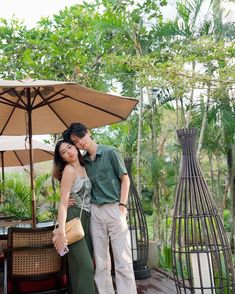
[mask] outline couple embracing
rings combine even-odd
[[[82,222],[85,233],[85,238],[68,246],[69,250],[67,254],[69,283],[68,294],[115,294],[113,286],[111,274],[111,262],[109,248],[110,240],[113,253],[117,294],[137,294],[133,268],[130,239],[130,235],[126,219],[127,213],[126,205],[128,200],[129,187],[130,183],[126,168],[123,159],[117,149],[113,147],[97,144],[92,138],[90,132],[87,127],[80,123],[73,123],[63,134],[63,139],[58,142],[55,148],[53,172],[53,176],[60,181],[60,201],[58,209],[58,223],[59,227],[57,233],[53,238],[54,246],[59,253],[67,244],[65,232],[65,222],[79,216],[82,206]],[[85,155],[82,156],[79,150],[85,151]]]

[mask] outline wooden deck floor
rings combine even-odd
[[[177,293],[175,285],[175,283],[172,278],[169,277],[169,276],[162,272],[156,269],[152,269],[151,272],[151,277],[144,279],[140,280],[136,280],[138,294],[173,294]]]
[[[138,294],[173,294],[177,293],[176,290],[174,281],[172,279],[162,272],[156,269],[152,269],[151,272],[151,277],[150,277],[146,279],[136,280]],[[2,275],[1,273],[0,286],[0,294],[3,294]]]

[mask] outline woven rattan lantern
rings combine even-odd
[[[129,225],[131,240],[132,254],[134,271],[136,279],[141,279],[146,278],[150,276],[150,271],[147,266],[148,250],[148,234],[146,221],[143,209],[140,200],[139,196],[136,189],[133,181],[131,168],[132,168],[132,158],[125,158],[125,163],[130,179],[130,188],[128,202],[128,215],[127,220]]]
[[[195,145],[196,129],[182,129],[177,131],[178,136],[182,146],[183,155],[181,172],[176,192],[174,216],[173,222],[172,235],[173,271],[177,293],[214,294],[226,294],[235,293],[234,276],[234,272],[230,247],[220,216],[202,174],[196,158],[195,149]]]

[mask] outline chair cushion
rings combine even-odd
[[[67,283],[67,279],[66,274],[65,274],[60,277],[58,286],[56,279],[53,278],[45,280],[36,280],[32,281],[30,280],[8,281],[8,294],[14,294],[13,289],[13,283],[17,283],[17,289],[18,289],[20,293],[29,293],[47,291],[59,288],[59,289],[64,288],[66,288]]]
[[[2,254],[4,253],[0,254],[0,272],[3,272],[4,270],[4,254]]]
[[[2,252],[0,255],[0,265],[4,265],[4,254]]]

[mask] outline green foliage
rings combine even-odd
[[[137,130],[136,126],[138,117],[133,112],[133,115],[126,121],[108,126],[103,127],[92,131],[92,136],[95,140],[95,141],[100,143],[103,144],[112,145],[120,149],[121,153],[122,152],[124,157],[133,156],[134,153],[135,155],[136,150]]]
[[[2,182],[0,187],[2,192],[4,196],[4,201],[0,208],[0,211],[4,213],[5,215],[14,217],[16,219],[25,219],[32,218],[32,201],[30,184],[22,177],[14,175],[16,176],[7,176],[3,184]],[[46,210],[46,211],[41,208],[48,201],[47,197],[50,199],[47,195],[51,192],[47,182],[51,174],[44,174],[39,176],[35,180],[35,192],[37,208],[37,218],[41,221],[47,219],[54,219],[54,213]]]
[[[14,216],[16,219],[29,218],[31,217],[31,201],[30,203],[31,197],[30,191],[28,188],[25,184],[15,178],[11,178],[11,179],[5,181],[4,186],[1,183],[1,188],[4,193],[4,197],[5,199],[4,204],[1,208],[2,212],[9,216]]]
[[[173,269],[172,263],[173,265],[172,260],[173,259],[172,252],[172,248],[168,246],[166,246],[163,248],[164,249],[159,251],[159,263],[160,267],[164,269],[172,272],[172,267]]]
[[[153,191],[146,190],[148,189],[146,188],[142,190],[142,197],[141,202],[143,210],[146,215],[152,215],[153,211],[152,201]]]
[[[232,221],[231,216],[231,212],[227,209],[226,208],[223,212],[223,215],[224,227],[226,231],[227,232],[231,232],[231,223]]]
[[[60,193],[58,189],[57,188],[55,192],[52,188],[53,187],[49,187],[48,190],[48,194],[46,198],[41,204],[38,210],[37,215],[37,219],[42,222],[44,221],[55,220],[56,220],[57,216],[57,212],[58,206],[57,208],[60,198]]]

